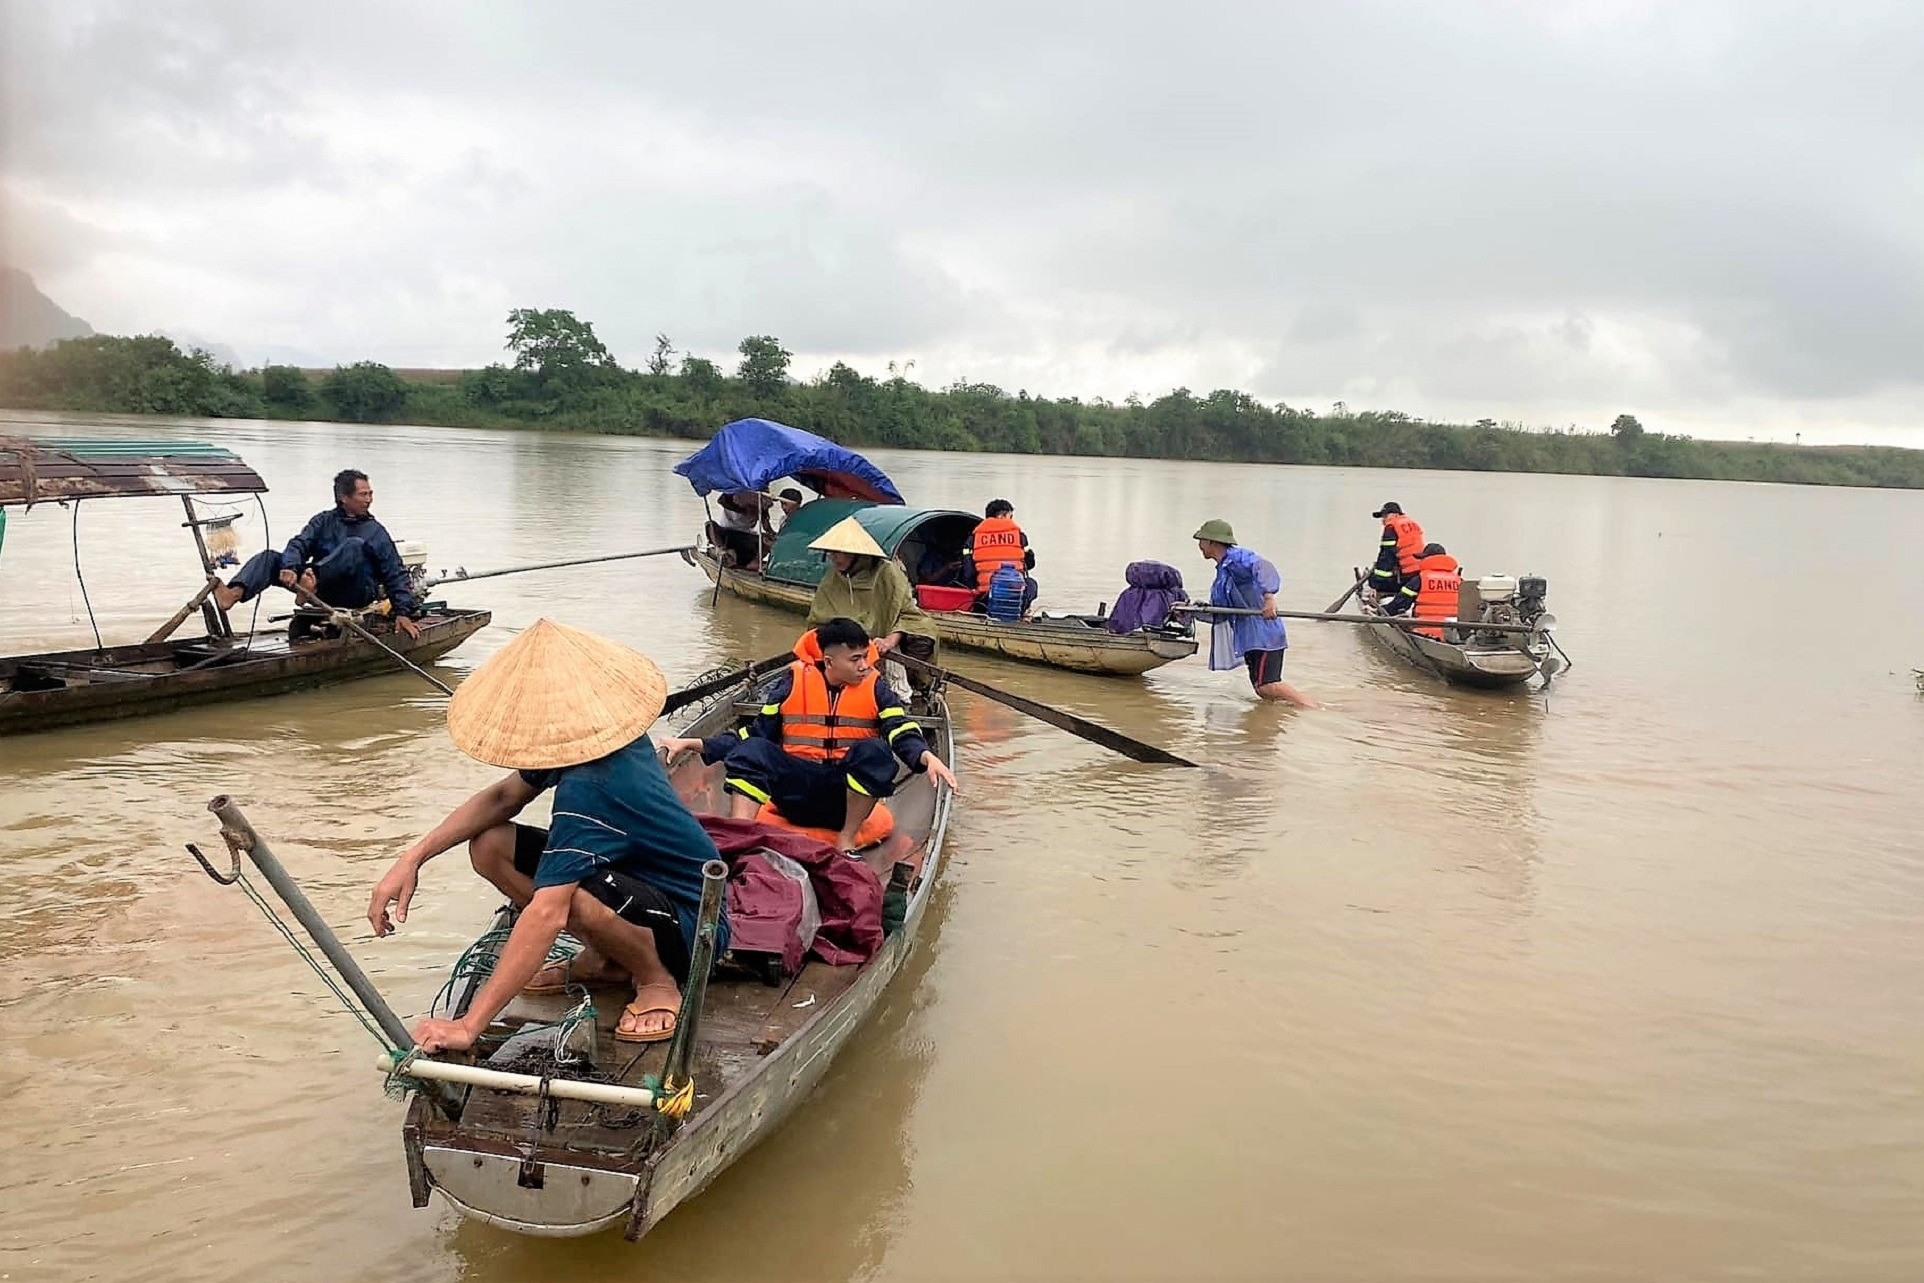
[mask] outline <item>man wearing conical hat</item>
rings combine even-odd
[[[655,1042],[673,1035],[693,944],[705,862],[718,858],[715,845],[675,792],[646,732],[664,706],[667,682],[651,660],[626,646],[542,619],[481,666],[456,692],[447,711],[449,736],[469,756],[512,772],[469,799],[399,857],[373,891],[367,916],[378,937],[405,921],[423,864],[465,842],[475,870],[523,909],[493,971],[461,1020],[422,1020],[414,1035],[425,1051],[465,1050],[519,991],[560,992],[570,985],[628,976],[635,990],[614,1034],[622,1042]],[[547,830],[513,822],[522,809],[550,787],[554,790],[552,822]],[[569,966],[544,967],[549,951],[564,928],[588,946]],[[716,957],[727,948],[726,916],[717,929]]]
[[[899,647],[903,654],[932,663],[937,653],[935,629],[932,622],[916,601],[912,587],[902,567],[889,557],[853,514],[828,529],[808,546],[826,552],[829,566],[815,592],[806,620],[812,628],[836,618],[851,618],[861,624],[873,640],[879,656]],[[910,686],[920,689],[927,682],[910,673]]]

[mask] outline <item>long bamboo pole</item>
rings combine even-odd
[[[302,604],[328,612],[330,622],[338,622],[394,659],[397,663],[421,677],[447,696],[454,695],[451,688],[392,648],[347,613],[329,605],[300,586],[298,580],[290,589]]]
[[[1533,634],[1542,634],[1551,631],[1545,626],[1490,624],[1475,621],[1415,619],[1405,616],[1278,610],[1275,616],[1281,618],[1360,624],[1380,624],[1409,628],[1449,626],[1463,630]],[[1245,616],[1263,616],[1260,609],[1222,607],[1203,605],[1180,605],[1172,608],[1171,612],[1198,615]]]
[[[471,573],[463,570],[429,579],[424,586],[431,588],[450,583],[457,583],[536,571],[679,553],[690,549],[686,544],[677,546],[507,567]]]

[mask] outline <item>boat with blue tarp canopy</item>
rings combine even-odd
[[[702,449],[675,466],[674,471],[688,480],[698,495],[760,491],[774,481],[786,477],[795,479],[828,499],[850,499],[882,504],[900,504],[905,501],[889,477],[860,454],[806,431],[761,418],[744,418],[724,425]]]
[[[1106,675],[1136,675],[1195,653],[1198,643],[1189,624],[1178,622],[1121,633],[1110,632],[1104,614],[1044,614],[1005,623],[966,607],[974,594],[955,587],[955,574],[981,517],[960,511],[909,507],[897,499],[886,504],[857,498],[826,497],[801,505],[776,534],[758,565],[743,566],[709,542],[681,553],[685,561],[703,571],[718,587],[744,599],[806,613],[828,565],[825,554],[808,546],[833,526],[852,515],[884,551],[902,565],[941,641],[964,648],[1064,669]],[[963,609],[944,605],[959,593]],[[685,476],[696,458],[676,468]],[[744,481],[757,474],[737,474]]]

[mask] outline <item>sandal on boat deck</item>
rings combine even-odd
[[[522,988],[522,993],[529,995],[542,995],[563,994],[573,988],[586,986],[600,981],[576,976],[574,969],[574,958],[562,962],[545,966]]]
[[[613,1037],[617,1041],[633,1043],[652,1043],[666,1041],[672,1037],[677,1026],[681,998],[679,990],[670,984],[645,987],[625,1008],[617,1024]],[[665,1012],[669,1018],[665,1028],[644,1033],[624,1031],[624,1027],[633,1028],[644,1016]],[[673,990],[672,1002],[659,996]]]

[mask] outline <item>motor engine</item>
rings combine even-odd
[[[410,587],[417,602],[425,602],[428,591],[427,550],[425,543],[398,539],[395,543],[396,550],[408,575]]]
[[[1544,615],[1548,581],[1541,577],[1527,575],[1521,578],[1492,573],[1475,581],[1476,607],[1474,617],[1479,623],[1530,626]]]

